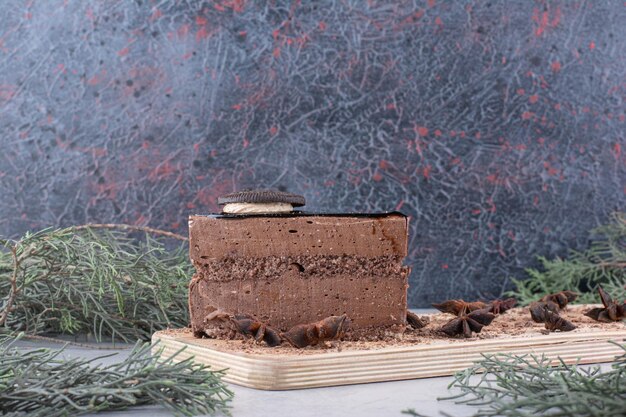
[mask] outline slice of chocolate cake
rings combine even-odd
[[[190,256],[197,271],[190,284],[189,301],[192,328],[196,336],[233,337],[232,330],[223,323],[205,319],[214,311],[250,315],[277,330],[283,332],[296,325],[315,322],[329,316],[346,314],[350,318],[352,331],[348,336],[358,338],[375,328],[402,331],[406,324],[408,267],[402,265],[407,249],[408,218],[400,213],[360,214],[315,214],[299,212],[289,212],[274,214],[226,214],[189,216]]]

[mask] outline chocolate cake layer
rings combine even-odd
[[[190,285],[189,300],[192,328],[195,334],[222,337],[232,336],[231,331],[221,323],[204,321],[207,315],[217,309],[231,314],[250,314],[278,330],[285,331],[295,325],[314,322],[331,315],[347,314],[352,322],[353,336],[366,329],[379,328],[403,329],[406,322],[406,301],[408,268],[401,265],[407,249],[407,217],[397,213],[387,215],[365,216],[328,215],[232,216],[190,216],[190,254],[197,271]]]
[[[278,255],[289,256],[304,254],[311,255],[353,255],[371,257],[387,255],[407,255],[407,218],[399,213],[392,213],[384,216],[356,217],[326,215],[322,216],[309,215],[279,216],[190,216],[189,224],[190,242],[190,254],[192,261],[199,263],[206,259],[238,256],[257,257]]]

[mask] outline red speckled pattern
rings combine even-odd
[[[408,263],[412,268],[408,301],[414,307],[450,297],[493,298],[510,286],[509,277],[521,277],[523,268],[535,264],[537,255],[551,257],[588,245],[589,231],[626,203],[626,81],[626,4],[620,1],[455,1],[377,1],[255,2],[231,0],[211,1],[4,1],[0,12],[0,235],[16,236],[28,230],[93,221],[124,222],[186,233],[188,214],[216,211],[218,195],[250,187],[271,187],[306,195],[308,211],[402,211],[412,217]]]

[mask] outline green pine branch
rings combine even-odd
[[[0,240],[0,324],[12,332],[20,331],[30,335],[47,333],[60,334],[91,334],[99,341],[108,338],[130,342],[138,340],[149,340],[153,332],[170,327],[185,327],[188,323],[187,288],[192,271],[188,258],[186,243],[170,250],[154,235],[180,239],[186,238],[168,232],[125,225],[88,225],[58,229],[48,229],[35,233],[28,233],[16,241]],[[128,230],[138,232],[141,236],[130,237]]]
[[[581,368],[577,365],[569,365],[562,361],[552,368],[550,359],[544,356],[499,354],[487,355],[473,366],[457,374],[451,386],[459,390],[461,394],[443,399],[481,407],[473,416],[533,417],[539,415],[562,416],[588,416],[605,417],[623,415],[626,409],[626,345],[615,344],[624,350],[624,354],[616,357],[610,371],[602,372],[600,366]]]
[[[11,336],[21,332],[27,336],[47,334],[89,334],[99,341],[108,338],[125,342],[150,339],[153,332],[170,327],[186,327],[188,323],[187,288],[192,269],[188,259],[186,243],[171,250],[158,237],[166,237],[185,241],[185,237],[156,229],[126,225],[101,224],[79,226],[28,233],[17,241],[0,239],[0,334],[4,329],[5,336],[0,335],[0,410],[14,416],[63,416],[124,409],[133,406],[156,404],[163,406],[181,415],[228,413],[228,404],[232,395],[221,380],[223,373],[194,363],[190,358],[174,364],[174,356],[166,358],[150,354],[151,345],[138,343],[128,358],[118,364],[102,366],[83,359],[62,360],[59,350],[40,349],[21,351],[10,345]]]
[[[611,417],[626,415],[626,346],[611,342],[623,349],[624,353],[616,357],[611,369],[603,373],[599,366],[582,368],[577,365],[569,365],[561,360],[556,366],[552,366],[552,360],[544,356],[503,354],[483,355],[484,359],[477,362],[471,367],[456,374],[449,388],[461,391],[456,395],[438,399],[441,400],[453,400],[458,404],[464,404],[479,407],[472,417],[486,417],[499,416],[506,417],[569,416]],[[422,416],[414,409],[408,409],[401,412],[413,416]]]
[[[221,380],[223,372],[213,371],[188,359],[175,363],[174,359],[181,351],[167,358],[157,354],[152,356],[150,344],[138,342],[128,357],[121,362],[105,366],[97,363],[102,357],[90,360],[82,359],[61,359],[63,350],[37,349],[19,349],[5,336],[0,343],[0,408],[5,416],[54,417],[79,415],[101,411],[114,411],[142,405],[160,405],[179,415],[188,416],[206,414],[228,413],[233,394]]]
[[[626,213],[619,212],[612,215],[610,223],[597,228],[593,231],[594,239],[591,245],[587,250],[580,252],[573,251],[567,259],[558,258],[550,260],[543,257],[538,258],[542,265],[541,269],[527,268],[528,278],[521,280],[513,279],[516,289],[507,293],[510,296],[515,297],[521,305],[526,305],[543,295],[568,290],[573,290],[580,293],[577,303],[600,303],[596,289],[601,286],[616,299],[626,299]]]

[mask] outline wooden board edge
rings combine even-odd
[[[438,366],[425,366],[418,360],[402,360],[400,352],[391,353],[378,350],[364,358],[347,355],[337,358],[329,358],[330,354],[312,355],[324,357],[328,360],[324,368],[322,358],[316,358],[318,363],[309,364],[301,362],[290,363],[262,360],[261,354],[249,359],[240,352],[236,354],[222,352],[195,344],[191,344],[183,338],[154,334],[153,342],[159,341],[167,357],[185,347],[176,360],[183,360],[193,355],[198,362],[208,365],[217,370],[226,369],[224,381],[252,388],[266,390],[286,390],[410,379],[451,375],[470,366],[481,357],[482,348],[468,350],[456,343],[455,355],[465,356],[465,360],[445,360]],[[586,364],[610,361],[623,351],[617,346],[608,344],[609,334],[604,334],[604,338],[600,339],[595,334],[592,340],[573,340],[550,344],[540,343],[520,345],[513,349],[489,349],[486,353],[545,354],[554,361],[559,357],[567,364],[576,363]],[[337,361],[344,362],[343,370],[329,364]],[[626,331],[615,334],[620,341],[626,340]],[[422,356],[418,349],[401,352]],[[153,349],[159,349],[158,345]]]
[[[174,341],[179,342],[202,349],[208,349],[225,358],[250,363],[287,367],[308,362],[312,364],[320,361],[326,363],[332,360],[343,361],[346,357],[367,359],[373,356],[377,357],[386,355],[393,356],[409,353],[419,352],[424,356],[440,357],[448,352],[453,353],[461,351],[470,352],[475,350],[484,351],[511,349],[522,346],[549,346],[564,345],[581,341],[626,341],[626,327],[625,330],[601,332],[555,333],[548,335],[539,335],[531,337],[516,337],[476,340],[445,345],[441,344],[418,344],[377,349],[347,350],[340,352],[326,352],[317,354],[297,355],[288,356],[277,354],[251,354],[239,351],[230,352],[205,346],[197,339],[186,335],[176,336],[162,332],[153,333],[153,341],[157,338],[164,341]]]

